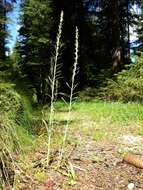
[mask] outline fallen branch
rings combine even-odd
[[[143,169],[143,160],[138,157],[140,156],[128,154],[123,157],[123,161],[125,161],[125,162],[134,166],[138,168]]]

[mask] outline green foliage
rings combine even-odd
[[[15,89],[15,84],[7,83],[3,83],[5,82],[1,83],[0,84],[0,114],[9,116],[14,119],[16,120],[20,120],[20,122],[24,121],[29,120],[31,114],[29,113],[32,113],[32,107],[28,97],[23,94],[23,95],[18,93]]]
[[[7,83],[0,83],[0,114],[4,114],[4,113],[8,114],[8,112],[12,113],[16,113],[19,109],[21,105],[20,98],[20,97],[13,88],[14,85]]]
[[[89,87],[79,92],[78,96],[78,100],[83,101],[90,101],[95,100],[93,99],[97,96],[98,90],[99,89]]]
[[[115,80],[109,80],[107,86],[103,89],[102,94],[105,98],[106,99],[114,100],[131,101],[143,101],[143,55],[141,54],[140,56],[136,56],[136,63],[131,65],[127,67],[127,69],[119,73],[115,76]]]
[[[119,71],[121,71],[125,64],[129,62],[128,56],[130,52],[129,41],[130,37],[129,26],[136,23],[136,15],[131,12],[131,7],[135,3],[139,3],[139,0],[125,1],[127,0],[117,1],[103,1],[99,0],[98,3],[92,0],[86,1],[79,0],[75,1],[71,0],[66,1],[42,0],[27,0],[22,3],[21,25],[19,39],[19,43],[17,47],[19,54],[18,58],[20,67],[19,68],[26,79],[27,78],[31,84],[32,88],[34,88],[39,102],[50,100],[48,96],[50,89],[47,90],[47,79],[50,73],[50,61],[51,57],[54,53],[54,47],[61,9],[64,11],[64,20],[62,40],[63,50],[58,63],[62,63],[61,75],[63,76],[59,81],[60,93],[70,93],[66,83],[70,83],[70,78],[72,70],[72,65],[74,58],[73,53],[74,49],[73,45],[75,26],[78,26],[79,30],[79,39],[80,43],[79,50],[80,57],[79,58],[79,74],[76,80],[79,82],[79,89],[89,86],[91,87],[98,88],[102,85],[104,85],[105,78],[109,78]],[[91,12],[90,7],[94,7]]]
[[[137,30],[139,41],[140,43],[138,49],[141,49],[139,50],[143,51],[143,1],[141,1],[140,10],[141,12],[139,16],[139,20]]]
[[[119,72],[129,60],[130,49],[129,44],[130,35],[129,26],[136,25],[138,24],[137,18],[138,18],[136,14],[132,12],[132,6],[135,4],[139,6],[141,5],[142,1],[138,0],[132,0],[128,1],[124,0],[120,1],[114,1],[98,0],[97,2],[92,0],[77,0],[75,1],[71,0],[65,1],[55,0],[26,0],[21,2],[21,7],[20,26],[18,42],[16,43],[16,47],[11,58],[13,62],[13,66],[11,69],[6,62],[1,62],[6,59],[1,54],[5,54],[6,48],[5,44],[7,40],[6,33],[6,11],[4,6],[0,5],[0,66],[0,70],[3,77],[8,76],[11,74],[14,79],[20,75],[24,80],[29,82],[29,85],[27,82],[27,89],[33,89],[36,93],[37,99],[40,103],[49,100],[49,89],[47,83],[47,79],[50,73],[50,64],[51,58],[54,53],[55,38],[57,31],[59,20],[59,16],[62,9],[64,12],[64,20],[62,40],[62,53],[58,62],[58,63],[62,63],[61,75],[63,76],[59,81],[60,93],[70,93],[66,83],[70,83],[70,78],[72,70],[72,65],[74,58],[73,53],[74,49],[73,45],[75,26],[78,26],[79,30],[79,39],[80,43],[79,50],[79,74],[76,80],[79,82],[79,89],[89,86],[94,88],[98,88],[102,85],[104,85],[105,78],[111,78],[115,72]],[[142,12],[139,16],[140,20],[138,33],[139,35],[139,42],[142,42]],[[5,3],[8,3],[10,10],[11,10],[14,1],[6,0]],[[8,66],[9,72],[4,72]]]
[[[0,62],[4,60],[5,60],[6,56],[6,52],[7,48],[6,47],[8,34],[7,27],[6,27],[8,19],[7,13],[13,10],[13,5],[15,1],[16,0],[4,0],[6,1],[1,1],[0,4]]]
[[[6,83],[2,82],[4,83],[0,83],[0,126],[1,124],[0,131],[1,135],[5,138],[13,138],[10,140],[6,142],[9,143],[14,139],[16,139],[13,141],[19,142],[19,139],[17,139],[17,131],[19,134],[23,133],[23,135],[24,135],[26,131],[23,131],[27,128],[28,129],[31,117],[32,109],[32,107],[30,103],[28,98],[17,93],[15,89],[14,90],[15,85],[14,84]],[[22,127],[25,127],[25,129],[23,128],[22,130]],[[12,142],[11,145],[13,144]]]
[[[49,36],[51,25],[50,26],[51,21],[50,14],[51,13],[50,0],[41,0],[43,1],[37,0],[28,0],[23,2],[22,9],[21,23],[22,27],[21,27],[19,32],[20,34],[19,43],[17,43],[17,49],[18,51],[17,56],[20,56],[19,62],[20,68],[19,68],[26,80],[28,80],[32,88],[34,88],[36,92],[37,98],[39,102],[44,101],[46,92],[46,82],[47,74],[50,70],[49,62],[50,56],[50,46],[49,48],[50,40]]]

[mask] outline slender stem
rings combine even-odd
[[[48,133],[48,146],[47,161],[47,165],[49,165],[50,158],[51,146],[51,141],[52,133],[54,122],[54,109],[55,93],[55,89],[56,91],[55,87],[57,71],[57,66],[59,54],[60,46],[61,37],[62,31],[63,21],[63,17],[64,15],[62,10],[60,17],[60,21],[58,30],[57,39],[56,37],[55,53],[54,59],[52,63],[53,63],[52,73],[51,86],[51,95],[50,112],[49,124]]]
[[[63,155],[66,142],[68,132],[69,124],[71,116],[71,112],[73,99],[73,96],[75,84],[75,79],[77,71],[78,59],[79,43],[79,32],[77,27],[76,26],[76,31],[75,46],[75,59],[73,68],[72,79],[70,91],[70,97],[68,109],[67,121],[65,127],[63,141],[61,150],[60,154],[60,158],[59,161],[61,162]]]

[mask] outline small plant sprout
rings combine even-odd
[[[55,50],[55,54],[51,60],[51,77],[49,77],[51,92],[51,97],[50,108],[49,125],[47,133],[48,131],[48,146],[47,161],[47,165],[49,165],[50,154],[51,148],[51,139],[52,133],[54,122],[54,114],[55,110],[54,105],[56,94],[57,89],[56,88],[57,79],[59,75],[59,68],[60,68],[58,64],[58,60],[60,52],[61,36],[62,32],[63,20],[64,14],[62,10],[60,17],[60,21],[59,25],[58,32],[56,40]]]
[[[72,105],[73,103],[74,90],[76,86],[75,83],[75,78],[77,73],[78,67],[78,61],[79,45],[79,32],[78,27],[76,27],[75,40],[75,60],[74,62],[72,76],[71,85],[72,86],[68,85],[70,88],[70,97],[68,107],[68,112],[66,124],[64,130],[64,134],[63,138],[62,147],[60,153],[59,162],[61,162],[63,157],[65,146],[67,138],[68,131],[69,127],[69,124],[71,116]]]
[[[69,180],[69,185],[73,186],[74,185],[76,184],[76,176],[75,172],[74,167],[71,162],[68,162],[68,166],[69,164],[68,169],[68,175],[70,182]]]

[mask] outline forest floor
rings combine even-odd
[[[68,112],[66,106],[58,102],[55,122],[56,124],[55,128],[56,134],[53,141],[52,148],[52,154],[50,166],[48,168],[43,164],[47,154],[47,146],[45,142],[45,137],[42,132],[37,138],[32,141],[35,146],[34,149],[24,156],[18,159],[21,164],[21,169],[16,170],[17,187],[16,190],[92,190],[126,190],[129,184],[132,183],[136,186],[134,189],[143,190],[143,169],[140,169],[123,161],[123,157],[126,153],[130,153],[136,155],[143,159],[143,106],[136,104],[132,104],[93,102],[81,102],[74,105],[71,117],[71,121],[69,127],[67,144],[65,152],[65,162],[58,168],[56,168],[58,156],[58,151],[61,141],[61,134],[63,129],[63,125],[65,124]],[[48,112],[45,112],[45,118],[48,117]]]

